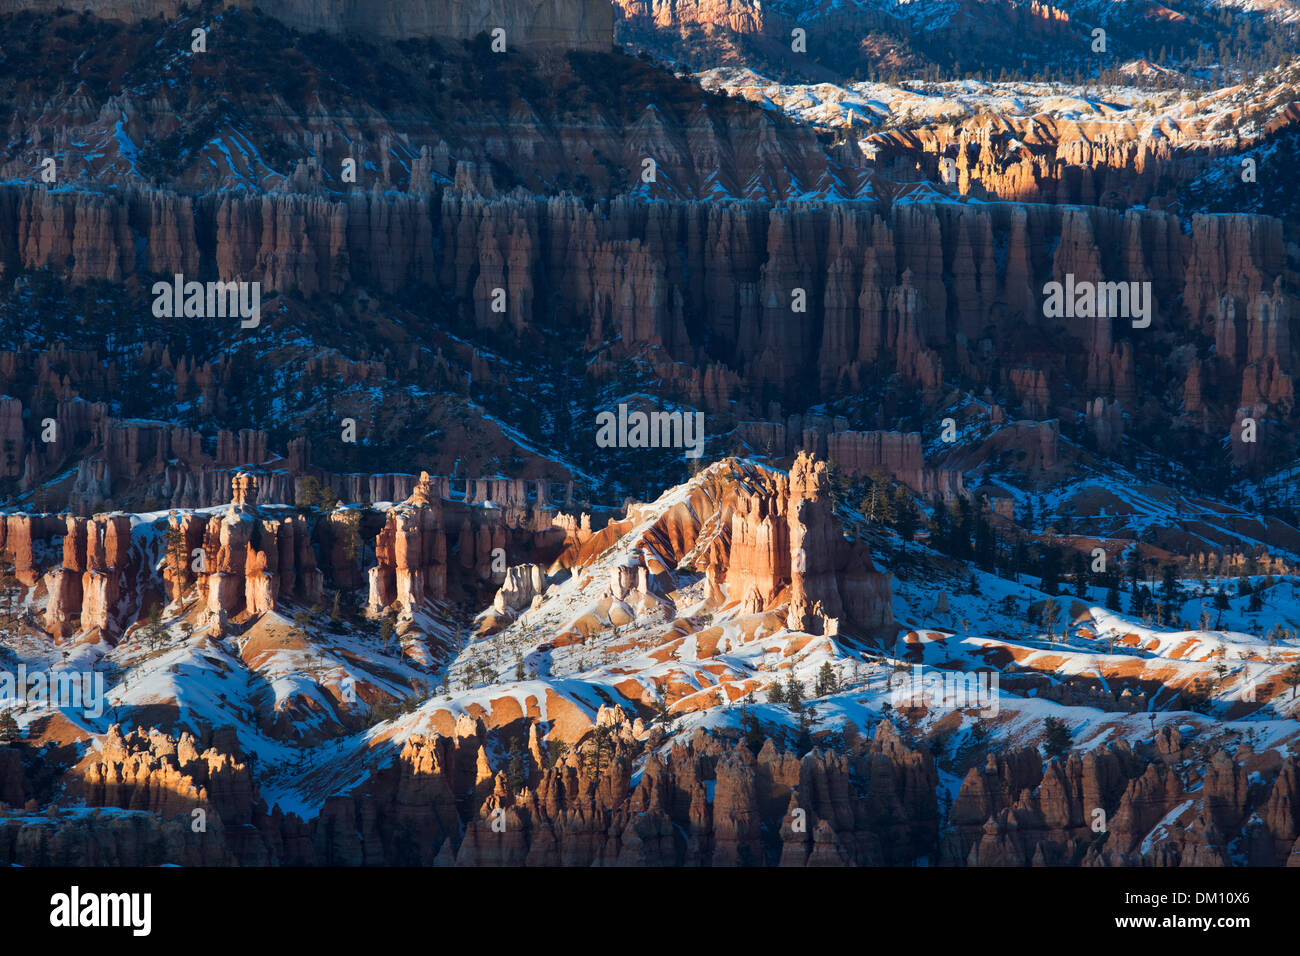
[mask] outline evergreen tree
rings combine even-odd
[[[974,557],[979,567],[986,571],[992,571],[995,565],[996,549],[995,539],[992,526],[982,514],[976,519],[975,528],[975,536]]]
[[[826,465],[826,473],[828,489],[833,508],[838,508],[841,504],[846,502],[848,483],[836,461],[828,458]]]
[[[507,781],[513,794],[518,795],[527,784],[528,774],[528,756],[519,737],[514,737],[511,742],[508,752],[509,759],[507,773]]]
[[[1112,579],[1106,598],[1106,607],[1111,610],[1118,612],[1122,611],[1121,599],[1117,576]]]
[[[300,506],[328,511],[333,510],[338,503],[338,498],[331,489],[324,485],[314,476],[308,475],[299,480],[297,488],[297,496]]]
[[[1300,686],[1300,663],[1294,664],[1283,673],[1282,678],[1283,682],[1291,688],[1291,699],[1295,700],[1297,686]]]
[[[340,530],[342,537],[342,555],[347,562],[354,563],[357,559],[361,544],[360,529],[362,515],[358,509],[348,509],[343,513],[342,526]]]
[[[10,745],[20,740],[21,736],[21,731],[9,708],[0,712],[0,745]]]
[[[1062,557],[1060,551],[1054,546],[1049,545],[1044,548],[1040,559],[1041,583],[1042,590],[1051,595],[1058,595],[1061,573]]]
[[[1222,611],[1230,609],[1230,600],[1221,584],[1214,597],[1214,606],[1217,610]]]
[[[804,690],[802,684],[794,678],[793,674],[789,674],[785,689],[785,704],[795,710],[799,710],[802,706]]]
[[[1150,594],[1144,585],[1135,589],[1132,594],[1130,602],[1130,613],[1139,617],[1144,616],[1147,612],[1150,599]]]
[[[670,728],[672,724],[673,719],[667,698],[663,689],[659,689],[656,694],[655,701],[655,707],[656,713],[655,718],[658,723],[666,728]]]
[[[957,499],[955,506],[956,511],[952,539],[954,556],[963,559],[968,559],[972,557],[972,539],[974,535],[974,517],[971,502],[967,497],[963,496]]]
[[[3,603],[5,620],[9,622],[13,621],[16,615],[15,608],[20,599],[24,588],[16,574],[14,566],[11,562],[0,569],[0,603]]]
[[[767,736],[757,718],[747,708],[742,711],[741,721],[742,733],[742,739],[746,746],[756,756],[765,744]]]
[[[1141,562],[1138,548],[1135,544],[1130,554],[1126,564],[1126,570],[1130,583],[1130,592],[1135,592],[1141,579]]]
[[[1072,576],[1075,589],[1075,594],[1079,597],[1087,597],[1089,581],[1089,574],[1087,560],[1084,553],[1075,551],[1072,561]]]
[[[952,549],[952,537],[950,515],[947,507],[942,501],[938,501],[934,506],[930,524],[931,542],[935,549],[943,553],[950,553]]]
[[[179,524],[173,524],[169,521],[165,534],[165,555],[168,569],[176,586],[176,594],[179,595],[187,580],[189,567],[187,543]]]
[[[1177,577],[1177,568],[1172,564],[1165,564],[1162,569],[1161,595],[1166,618],[1173,620],[1176,609],[1181,602],[1181,595]]]
[[[811,730],[813,715],[811,708],[798,710],[798,735],[796,739],[796,752],[801,757],[808,753],[813,747],[813,742],[811,738]]]
[[[1029,564],[1029,553],[1028,548],[1023,538],[1017,540],[1013,551],[1012,560],[1012,579],[1018,583],[1021,574]]]
[[[1072,735],[1070,730],[1063,720],[1056,717],[1047,717],[1044,722],[1044,730],[1045,734],[1044,747],[1046,754],[1049,758],[1062,759],[1069,753],[1072,741]]]
[[[823,663],[817,674],[815,685],[814,696],[818,698],[835,693],[838,685],[835,672],[829,661]]]
[[[895,527],[903,541],[905,550],[907,544],[912,541],[921,521],[921,514],[914,500],[910,494],[904,493],[900,498],[896,512]]]

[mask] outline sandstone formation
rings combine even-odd
[[[851,393],[883,367],[936,402],[956,369],[969,389],[1009,387],[1025,416],[1047,418],[1065,393],[1048,383],[1065,379],[1136,416],[1152,414],[1140,399],[1135,346],[1214,337],[1218,380],[1235,381],[1203,426],[1225,433],[1238,405],[1256,405],[1282,415],[1292,407],[1292,345],[1285,327],[1292,297],[1282,284],[1281,223],[1259,216],[1195,217],[1187,231],[1167,212],[992,204],[978,207],[852,204],[644,204],[617,198],[603,217],[576,199],[490,200],[447,192],[439,199],[384,194],[339,201],[293,196],[246,199],[201,197],[169,218],[191,216],[200,247],[213,247],[225,273],[257,278],[285,294],[338,293],[348,281],[388,292],[411,286],[442,289],[479,326],[492,329],[496,314],[486,307],[493,287],[507,289],[509,333],[520,336],[537,324],[536,305],[560,293],[587,325],[588,343],[609,343],[610,361],[646,350],[657,374],[710,413],[732,410],[740,381],[781,390],[801,376],[819,383],[810,400]],[[184,430],[115,425],[99,410],[73,423],[74,405],[60,404],[59,417],[69,429],[91,430],[112,480],[167,457],[258,464],[264,448],[235,441],[204,453]],[[1041,288],[1067,274],[1086,280],[1152,281],[1155,302],[1152,328],[1138,331],[1113,320],[1044,318]],[[75,251],[55,232],[38,241],[31,215],[77,222],[76,192],[28,194],[8,185],[0,194],[0,256],[23,268],[58,267]],[[904,481],[927,491],[953,490],[953,478],[925,478],[909,449],[898,464]],[[899,458],[896,451],[857,448],[858,438],[840,438],[837,451],[869,468]],[[257,250],[300,248],[323,230],[338,240],[311,256],[264,255]],[[788,453],[809,443],[808,427],[786,421],[786,433],[768,436]],[[1060,348],[1035,354],[1021,345],[1026,327],[1058,338]],[[815,450],[833,457],[829,432],[850,430],[813,425]],[[194,388],[188,363],[167,356],[182,388]],[[189,480],[178,473],[160,488],[174,498]],[[797,288],[808,296],[807,315],[788,308]],[[67,459],[42,455],[32,469],[48,472]],[[16,443],[18,423],[11,405],[6,434]],[[379,220],[403,226],[377,234],[367,223]],[[425,251],[437,241],[445,252],[437,266]],[[614,366],[602,359],[588,373],[604,377]],[[180,204],[180,199],[155,193],[150,205]],[[1003,265],[992,253],[1002,239],[1010,245]],[[125,245],[117,255],[127,270],[135,260]],[[157,263],[167,273],[186,267],[180,260]],[[84,489],[103,479],[89,473],[78,478]],[[704,339],[715,360],[699,360]],[[88,241],[117,244],[112,232]],[[1205,402],[1204,386],[1195,389],[1194,404]],[[210,372],[217,390],[226,371]]]
[[[612,13],[609,5],[591,0],[515,0],[448,3],[425,0],[406,2],[391,0],[361,4],[348,0],[333,0],[323,3],[300,0],[225,0],[225,6],[259,10],[305,33],[320,31],[394,40],[422,37],[470,38],[497,28],[505,29],[507,40],[521,45],[573,49],[608,50],[612,44]],[[5,0],[0,3],[0,14],[23,10],[51,12],[61,9],[84,10],[104,19],[134,21],[159,16],[174,20],[181,12],[180,0],[79,0],[70,7],[47,0]]]
[[[1234,757],[1218,751],[1204,766],[1181,763],[1187,751],[1175,730],[1162,731],[1151,750],[1140,753],[1123,743],[1045,763],[1032,749],[991,754],[971,768],[945,820],[935,800],[938,774],[928,751],[907,746],[889,721],[880,722],[869,741],[797,755],[769,738],[755,753],[732,737],[698,733],[647,759],[637,786],[631,785],[631,765],[643,746],[622,712],[610,707],[573,751],[558,757],[539,739],[535,722],[494,731],[517,757],[504,764],[488,756],[489,733],[481,722],[464,718],[449,736],[410,735],[394,761],[377,764],[364,787],[321,797],[318,813],[307,821],[266,806],[231,734],[219,730],[207,741],[114,727],[73,773],[72,795],[89,808],[112,807],[135,814],[135,839],[113,839],[111,818],[85,811],[77,820],[32,828],[33,817],[0,814],[0,862],[40,866],[79,849],[91,865],[152,863],[274,865],[712,865],[909,865],[920,859],[952,865],[1228,865],[1231,842],[1255,865],[1284,865],[1293,857],[1300,826],[1294,807],[1298,773],[1294,758],[1269,762],[1244,749]],[[198,809],[206,815],[207,834],[184,835]],[[1179,826],[1152,829],[1180,806]],[[0,785],[13,787],[10,767]],[[1259,770],[1252,785],[1246,766]]]
[[[881,472],[906,485],[923,498],[941,497],[949,500],[965,492],[961,473],[955,470],[927,467],[924,461],[921,434],[884,431],[863,432],[849,429],[846,419],[823,419],[812,416],[791,415],[787,422],[743,422],[738,425],[738,433],[757,453],[767,456],[794,458],[798,452],[803,451],[831,462],[846,476],[866,476]]]
[[[971,767],[951,811],[952,826],[943,850],[945,859],[953,865],[1232,866],[1230,844],[1240,836],[1250,865],[1286,866],[1300,832],[1290,798],[1297,776],[1293,757],[1271,767],[1272,785],[1252,788],[1246,785],[1244,767],[1256,758],[1248,747],[1231,756],[1220,749],[1206,763],[1180,763],[1190,751],[1175,729],[1161,731],[1153,756],[1142,757],[1122,740],[1097,751],[1043,763],[1035,752],[1021,750],[1002,755],[989,754],[984,767]],[[1155,843],[1145,839],[1163,819],[1174,824],[1161,830]],[[1189,772],[1201,778],[1186,779]]]
[[[851,625],[869,632],[883,631],[892,623],[890,577],[876,569],[865,545],[845,540],[831,506],[825,463],[800,452],[789,475],[756,470],[741,474],[729,494],[728,509],[720,514],[722,532],[711,539],[695,565],[706,572],[710,593],[718,603],[738,603],[746,613],[758,613],[786,603],[788,625],[793,630],[832,634]],[[702,503],[698,509],[705,520],[713,520]],[[688,539],[681,541],[688,551],[697,545]]]
[[[369,611],[378,614],[394,603],[405,612],[413,612],[428,599],[446,597],[447,539],[443,529],[440,499],[433,496],[433,484],[427,473],[422,473],[420,480],[407,502],[388,511],[385,525],[375,546],[377,565],[369,570]],[[499,546],[504,547],[504,532],[499,528]],[[475,550],[470,546],[470,558],[475,558]],[[489,533],[486,544],[493,544]]]

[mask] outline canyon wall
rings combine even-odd
[[[1283,866],[1297,857],[1296,760],[1219,751],[1184,780],[1189,745],[1167,729],[1141,755],[1123,742],[1045,762],[1031,748],[990,754],[970,768],[946,818],[936,798],[938,771],[927,748],[909,746],[887,720],[877,724],[870,739],[798,756],[772,740],[745,743],[699,731],[650,756],[635,787],[631,768],[645,747],[621,708],[600,708],[594,732],[568,754],[554,754],[535,720],[507,728],[518,764],[491,755],[493,742],[482,721],[463,716],[448,736],[412,734],[354,791],[329,793],[309,820],[267,807],[233,733],[218,729],[207,740],[111,727],[101,751],[91,751],[70,777],[70,794],[87,806],[69,821],[59,811],[0,814],[0,864],[45,865],[66,860],[89,865],[230,864],[250,865],[811,866],[939,864],[953,866],[1226,866],[1235,862],[1230,845],[1252,865]],[[0,761],[0,794],[15,790],[15,761]],[[198,808],[207,814],[207,833],[190,835],[190,815]],[[135,826],[122,826],[123,816],[95,814],[95,807],[135,813]],[[1105,829],[1093,830],[1097,809],[1105,813]],[[1177,825],[1154,828],[1171,813]]]
[[[387,40],[438,37],[465,39],[499,28],[506,30],[507,43],[563,49],[609,50],[613,42],[613,8],[604,0],[224,0],[222,6],[256,9],[304,33],[320,31]],[[101,18],[133,22],[154,17],[173,19],[180,15],[181,0],[0,0],[0,14],[24,11],[51,13],[61,10],[89,12]]]
[[[847,419],[798,414],[789,416],[786,422],[740,422],[737,428],[738,434],[759,454],[777,458],[794,457],[802,450],[833,463],[845,476],[863,477],[880,471],[927,498],[938,496],[948,500],[965,492],[961,471],[926,466],[923,459],[922,437],[918,432],[904,433],[893,431],[857,431],[849,428]]]
[[[935,845],[935,772],[929,753],[908,749],[887,724],[858,755],[813,752],[800,759],[768,742],[757,754],[701,733],[649,758],[639,784],[631,786],[632,761],[641,749],[621,708],[602,708],[597,723],[609,736],[587,740],[582,750],[554,759],[535,722],[513,729],[525,753],[522,778],[514,778],[489,755],[489,735],[482,722],[464,716],[450,736],[411,735],[392,759],[356,791],[330,794],[310,821],[265,806],[231,735],[216,733],[207,749],[187,733],[176,739],[156,732],[109,730],[104,750],[77,767],[73,791],[90,806],[149,812],[168,838],[147,849],[169,862],[355,866],[364,865],[762,865],[778,858],[783,865],[905,864]],[[22,841],[0,815],[0,863],[35,864],[53,851],[54,829],[31,828]],[[194,808],[204,808],[214,840],[187,840],[163,828],[176,815],[186,822]],[[133,841],[122,843],[118,857],[93,855],[93,863],[161,863]],[[100,849],[106,818],[89,816],[63,840],[81,838]],[[792,806],[806,809],[807,832],[778,825]],[[776,821],[765,836],[759,826],[765,821]]]
[[[74,279],[127,279],[184,271],[261,281],[276,291],[304,297],[338,294],[350,283],[393,294],[408,288],[435,288],[481,329],[522,335],[548,321],[542,306],[558,294],[585,327],[588,348],[610,341],[610,353],[590,374],[611,374],[617,357],[641,353],[686,400],[719,412],[748,391],[798,392],[806,401],[856,392],[883,367],[933,401],[955,374],[972,387],[1012,387],[1026,415],[1042,416],[1059,396],[1048,380],[1076,382],[1086,400],[1105,399],[1131,411],[1139,394],[1136,350],[1217,342],[1220,356],[1213,367],[1172,370],[1192,382],[1203,406],[1211,378],[1220,397],[1205,426],[1226,431],[1238,406],[1258,404],[1285,414],[1293,401],[1294,342],[1285,331],[1296,302],[1289,288],[1280,220],[1250,215],[1196,216],[1186,223],[1167,213],[1053,206],[839,203],[644,203],[623,199],[592,207],[574,198],[490,200],[449,189],[436,195],[363,195],[340,201],[294,195],[247,198],[134,192],[119,202],[81,193],[53,193],[13,185],[0,188],[0,261],[8,269],[51,268]],[[1151,282],[1154,313],[1150,329],[1130,329],[1122,318],[1044,317],[1042,286],[1070,274],[1079,282]],[[494,289],[507,290],[505,314],[489,308]],[[1033,345],[1054,336],[1054,349]]]

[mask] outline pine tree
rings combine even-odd
[[[937,501],[934,506],[930,529],[932,543],[935,549],[943,553],[950,553],[952,549],[952,534],[949,509],[942,501]]]
[[[1062,564],[1060,551],[1055,546],[1047,546],[1043,551],[1041,559],[1041,586],[1043,591],[1050,595],[1055,595],[1059,593],[1059,588]]]
[[[963,559],[968,559],[972,557],[972,539],[974,535],[974,521],[973,510],[969,498],[963,496],[958,498],[955,504],[956,513],[952,538],[954,556]]]
[[[1089,579],[1087,560],[1083,552],[1075,552],[1072,562],[1073,566],[1072,575],[1074,583],[1076,596],[1081,597],[1086,597],[1088,592]]]
[[[171,573],[175,589],[174,594],[179,598],[188,579],[188,554],[187,543],[179,524],[174,524],[169,521],[165,534],[165,552],[168,568]]]
[[[903,541],[905,550],[907,544],[912,541],[919,527],[921,519],[920,511],[911,495],[904,493],[901,497],[896,512],[895,527]]]
[[[1130,613],[1136,616],[1143,617],[1147,614],[1147,608],[1150,598],[1149,593],[1145,587],[1137,587],[1132,593],[1130,601]]]
[[[10,710],[0,711],[0,745],[10,745],[20,740],[21,736],[21,731]]]
[[[810,707],[809,709],[800,709],[798,713],[798,735],[796,741],[796,752],[801,757],[806,754],[812,749],[811,728],[814,715]]]
[[[1044,747],[1046,753],[1049,758],[1063,758],[1069,753],[1072,741],[1072,735],[1070,730],[1063,720],[1055,717],[1047,717],[1044,722],[1044,730],[1045,734]]]
[[[785,704],[795,710],[799,710],[802,706],[804,689],[801,683],[794,678],[792,673],[788,677],[785,689]]]
[[[1021,574],[1029,563],[1029,554],[1027,546],[1023,539],[1018,539],[1013,550],[1012,563],[1012,580],[1018,583]]]
[[[1162,569],[1161,593],[1166,617],[1172,620],[1175,615],[1176,608],[1181,602],[1181,596],[1177,576],[1177,570],[1173,564],[1165,564]]]
[[[299,481],[297,489],[297,497],[301,506],[311,508],[318,508],[324,511],[333,510],[337,505],[339,500],[332,490],[323,484],[315,477],[308,475]]]
[[[1295,700],[1297,687],[1300,686],[1300,663],[1295,663],[1282,674],[1282,681],[1291,688],[1291,699]]]
[[[4,605],[6,621],[12,622],[16,616],[15,607],[20,598],[23,588],[21,581],[17,577],[14,566],[10,563],[4,566],[0,573],[0,600]]]
[[[742,739],[746,746],[753,754],[757,755],[766,742],[767,736],[757,718],[747,708],[742,710],[741,725],[743,734]]]
[[[360,511],[355,509],[348,509],[343,514],[341,534],[342,534],[342,553],[345,560],[350,563],[354,563],[357,559],[361,541],[360,535],[361,515]]]
[[[512,739],[508,752],[509,758],[507,773],[507,781],[513,794],[517,795],[526,787],[528,775],[527,755],[519,737]]]
[[[974,549],[975,559],[980,568],[986,571],[993,571],[996,553],[995,542],[992,526],[981,514],[976,520],[975,527],[975,544]]]
[[[1141,564],[1138,546],[1135,546],[1129,556],[1126,566],[1126,570],[1131,583],[1129,588],[1130,592],[1136,592],[1141,576]]]
[[[656,719],[658,723],[666,728],[670,728],[673,720],[668,701],[664,691],[661,688],[657,693],[655,698],[656,710]]]
[[[818,698],[833,694],[837,689],[837,681],[835,672],[829,661],[823,663],[817,674],[814,696]]]

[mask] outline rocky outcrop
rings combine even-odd
[[[1115,452],[1122,440],[1124,431],[1123,411],[1119,403],[1102,398],[1098,398],[1088,403],[1086,412],[1088,426],[1099,450],[1105,453]]]
[[[1286,330],[1293,296],[1285,284],[1281,223],[1262,216],[1199,216],[1184,224],[1166,212],[1040,206],[855,203],[646,203],[620,196],[602,212],[575,198],[493,199],[444,187],[429,195],[369,194],[340,199],[291,195],[186,199],[167,220],[189,216],[198,246],[214,248],[223,275],[244,275],[288,295],[339,294],[346,288],[433,289],[474,325],[522,340],[538,327],[540,302],[566,301],[590,353],[587,374],[597,383],[615,375],[622,360],[642,361],[673,391],[713,414],[745,421],[741,434],[758,451],[769,442],[786,456],[803,447],[860,470],[880,467],[925,496],[960,494],[955,478],[918,464],[911,439],[785,413],[783,409],[852,395],[891,375],[934,405],[954,382],[1036,419],[1055,417],[1058,402],[1083,415],[1098,398],[1122,407],[1132,428],[1158,428],[1190,409],[1207,435],[1222,436],[1238,407],[1260,407],[1266,417],[1284,417],[1293,405],[1294,346]],[[3,418],[13,443],[23,422],[22,471],[35,479],[88,457],[98,459],[76,471],[74,497],[82,506],[145,475],[142,490],[171,506],[206,506],[225,469],[240,465],[275,470],[263,437],[227,432],[209,449],[187,428],[110,420],[104,404],[75,401],[70,390],[99,399],[113,392],[95,356],[68,356],[70,373],[41,372],[37,390],[0,368],[8,392],[36,414]],[[36,227],[33,215],[65,222],[79,215],[75,191],[31,193],[11,184],[0,212],[0,247],[13,249],[15,267],[63,269],[70,252]],[[1043,287],[1069,274],[1081,281],[1150,281],[1154,300],[1151,327],[1136,330],[1123,320],[1045,316]],[[149,357],[174,375],[179,396],[201,392],[219,406],[233,372],[219,363],[202,366],[159,349]],[[411,487],[374,475],[336,475],[327,479],[346,500],[401,500]],[[59,429],[86,440],[47,448],[31,432],[45,390],[61,390]],[[394,374],[394,364],[321,358],[319,372],[365,381]],[[1204,369],[1189,357],[1137,371],[1143,356],[1212,339],[1215,353]],[[455,358],[479,386],[507,390],[483,356],[470,349]],[[1114,418],[1093,415],[1099,444],[1115,442]],[[182,202],[168,193],[149,193],[148,207]],[[438,364],[430,387],[458,377]],[[505,313],[490,308],[497,288],[504,290]],[[123,269],[136,269],[133,248],[123,248]],[[145,195],[130,194],[123,203],[146,203]],[[786,426],[772,432],[754,420]],[[158,262],[169,273],[186,265]]]
[[[1151,750],[1140,755],[1123,740],[1094,751],[1044,763],[1029,749],[988,757],[985,765],[970,769],[954,802],[943,856],[954,865],[1225,866],[1232,863],[1230,844],[1238,843],[1252,865],[1285,866],[1295,843],[1296,817],[1288,807],[1296,773],[1292,757],[1269,769],[1270,784],[1250,786],[1248,766],[1268,767],[1273,761],[1258,761],[1250,747],[1241,747],[1234,756],[1219,749],[1202,763],[1185,760],[1191,750],[1172,728],[1162,730]]]
[[[496,3],[484,1],[450,4],[429,0],[410,2],[383,0],[362,7],[339,0],[321,3],[304,0],[227,0],[227,6],[259,10],[304,33],[321,31],[390,40],[430,37],[468,39],[496,28],[505,29],[507,40],[518,45],[564,49],[609,50],[613,43],[612,7],[596,0],[508,0]],[[135,21],[152,17],[177,18],[181,5],[177,0],[84,0],[78,7],[104,19]],[[2,0],[0,14],[24,10],[49,13],[61,8],[51,0]]]
[[[45,619],[46,627],[55,637],[78,631],[115,636],[120,625],[113,616],[122,592],[122,582],[131,562],[131,516],[122,514],[109,514],[90,518],[66,517],[62,565],[46,574],[45,581],[49,597]]]
[[[965,492],[961,472],[949,469],[927,467],[924,461],[921,434],[891,431],[857,431],[849,429],[847,420],[842,418],[829,419],[810,415],[792,415],[784,422],[740,422],[736,430],[756,453],[769,458],[793,458],[801,451],[829,461],[845,476],[868,476],[880,472],[900,482],[927,499],[937,496],[949,499]]]
[[[54,810],[38,814],[0,815],[0,864],[27,867],[52,866],[83,867],[232,866],[240,862],[226,844],[227,832],[218,824],[196,833],[189,818],[168,820],[144,811]]]
[[[428,599],[442,599],[446,596],[447,536],[443,528],[440,499],[435,495],[433,481],[423,472],[415,489],[404,503],[389,510],[384,527],[375,543],[376,565],[370,569],[368,611],[377,615],[395,604],[401,611],[414,612]],[[477,560],[473,545],[469,547],[469,559]],[[470,541],[462,540],[462,548],[470,545]]]
[[[116,723],[107,732],[100,750],[89,755],[70,776],[70,791],[88,805],[145,811],[166,818],[190,814],[196,807],[230,825],[247,823],[252,820],[255,792],[250,767],[228,754],[212,748],[200,751],[198,741],[186,731],[174,739],[155,730],[146,733],[138,728],[124,735]]]
[[[705,570],[711,595],[719,602],[738,603],[745,612],[754,613],[787,604],[787,625],[795,630],[832,634],[849,625],[872,632],[886,630],[892,622],[890,577],[876,569],[866,546],[845,539],[832,509],[825,463],[800,452],[789,475],[758,469],[741,472],[742,479],[717,497],[729,506],[720,515],[729,533],[715,537],[695,566]],[[699,516],[709,521],[708,511]]]
[[[1291,859],[1300,826],[1294,802],[1299,772],[1294,758],[1216,751],[1203,764],[1187,760],[1190,749],[1170,727],[1138,750],[1121,741],[1045,763],[1033,748],[988,753],[969,770],[945,821],[937,801],[938,771],[928,749],[907,744],[888,720],[877,725],[871,737],[798,754],[769,739],[754,753],[733,735],[696,732],[661,750],[620,708],[604,708],[567,753],[544,740],[537,721],[524,719],[492,730],[464,714],[447,735],[413,733],[402,739],[394,760],[374,760],[364,785],[316,798],[318,810],[306,821],[267,807],[229,729],[198,737],[112,728],[71,774],[68,797],[86,810],[49,810],[41,828],[17,829],[38,819],[34,813],[0,816],[0,861],[45,866],[80,848],[91,865],[131,862],[258,865],[785,866],[1015,865],[1137,866],[1224,865],[1240,853],[1250,865],[1281,866]],[[130,813],[137,839],[108,839],[109,818],[92,812],[106,806]],[[12,768],[0,775],[0,792],[15,797]],[[201,810],[207,829],[183,835]],[[631,766],[644,756],[644,769],[634,787]]]
[[[383,861],[465,866],[710,865],[841,865],[904,862],[934,849],[933,797],[913,785],[933,783],[935,770],[928,754],[909,750],[884,728],[862,752],[843,757],[814,751],[800,759],[769,742],[756,755],[728,740],[699,734],[670,748],[666,755],[649,754],[639,784],[631,786],[631,760],[638,746],[615,722],[548,768],[529,755],[515,781],[482,757],[482,735],[449,738],[414,736],[404,745],[399,767],[370,789],[379,798],[368,805],[364,798],[337,799],[330,808],[332,841],[317,844],[318,852],[340,855],[355,865],[368,858],[367,820],[380,818],[412,838],[380,856]],[[801,810],[800,829],[815,837],[816,848],[800,856],[770,839],[790,826],[792,806]],[[478,783],[468,791],[455,789],[454,766],[473,754]],[[888,814],[901,811],[908,818],[928,819],[914,832],[904,825],[901,840]]]
[[[525,609],[532,605],[534,598],[538,597],[547,589],[545,570],[536,564],[513,566],[507,569],[504,580],[493,601],[493,607],[496,612],[503,615]]]

